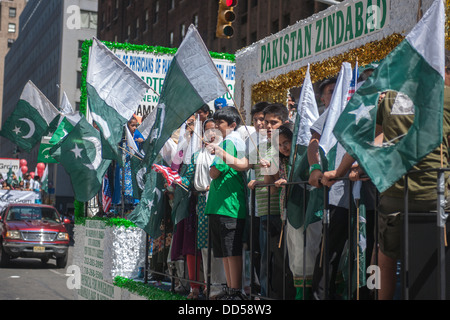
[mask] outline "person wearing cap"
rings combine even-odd
[[[221,97],[222,98],[217,98],[214,102],[214,106],[216,111],[222,108],[227,106],[227,101],[226,99]]]

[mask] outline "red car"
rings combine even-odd
[[[37,204],[10,204],[0,212],[0,267],[5,267],[12,258],[24,257],[27,258],[39,258],[44,264],[51,258],[56,259],[56,264],[58,268],[65,268],[67,263],[69,242],[69,235],[63,223],[69,223],[68,219],[63,220],[58,212],[53,206]]]

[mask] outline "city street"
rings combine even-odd
[[[66,268],[60,269],[56,267],[56,260],[50,259],[45,265],[38,259],[30,259],[20,258],[12,260],[8,268],[0,268],[0,300],[74,300],[74,292],[66,287],[67,278],[66,274]],[[73,246],[69,246],[69,257],[67,266],[71,266],[72,259]]]

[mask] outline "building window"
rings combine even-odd
[[[273,20],[271,27],[271,33],[274,34],[278,32],[279,30],[279,23],[278,19],[274,21]]]
[[[81,80],[82,76],[81,71],[77,71],[77,89],[80,89],[81,87]]]
[[[78,40],[78,58],[81,58],[82,54],[82,50],[83,42],[85,41],[81,40]]]
[[[172,47],[174,46],[174,33],[172,32],[170,32],[169,37],[169,46]]]
[[[16,8],[10,7],[9,10],[9,17],[11,18],[15,18],[16,16]]]
[[[8,26],[8,32],[11,33],[15,33],[16,31],[16,24],[14,23],[9,23]]]
[[[139,35],[139,18],[136,18],[135,33],[135,39],[137,39]]]
[[[193,21],[192,21],[195,27],[198,28],[198,14],[194,14],[193,19]]]
[[[113,19],[116,18],[118,18],[119,10],[119,0],[115,0],[115,7],[113,13]]]
[[[181,24],[183,25],[180,25],[180,38],[183,39],[185,35],[186,31],[185,24]]]
[[[82,29],[92,29],[96,30],[97,28],[97,13],[95,12],[80,10],[80,14],[81,26]]]
[[[169,0],[169,10],[174,9],[175,5],[175,0]]]
[[[128,25],[127,30],[127,35],[126,42],[129,42],[131,34],[131,25]]]
[[[144,32],[149,30],[149,12],[148,8],[145,12],[144,19]]]
[[[290,22],[290,14],[288,13],[284,15],[283,16],[282,29],[283,29],[289,26]]]
[[[9,39],[7,40],[8,44],[8,48],[11,48],[15,40],[13,39]]]
[[[157,23],[158,22],[159,6],[159,1],[155,1],[154,4],[154,14],[153,23]]]

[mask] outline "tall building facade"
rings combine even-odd
[[[97,34],[97,16],[98,0],[29,0],[20,16],[18,26],[19,36],[11,47],[5,59],[3,103],[3,123],[15,107],[25,85],[30,79],[58,109],[64,92],[66,93],[73,108],[77,109],[80,99],[81,65],[80,52],[81,45],[86,39],[90,39]],[[62,166],[52,163],[49,168],[49,179],[55,188],[56,203],[58,209],[65,209],[65,202],[73,202],[73,193],[70,180]],[[7,158],[15,157],[27,160],[29,169],[34,171],[39,149],[39,144],[29,153],[23,152],[8,140],[2,137],[0,147],[0,157]]]
[[[239,0],[234,10],[237,19],[233,22],[234,36],[230,39],[216,38],[216,31],[219,0],[99,0],[98,15],[99,20],[98,29],[98,36],[100,40],[124,43],[143,44],[155,46],[178,47],[182,40],[190,24],[195,24],[209,51],[232,53],[261,39],[328,7],[328,5],[322,2],[310,0]]]
[[[28,0],[10,0],[6,1],[0,1],[0,124],[2,119],[1,115],[2,105],[3,92],[4,80],[4,59],[7,53],[14,43],[17,38],[19,34],[19,18]]]

